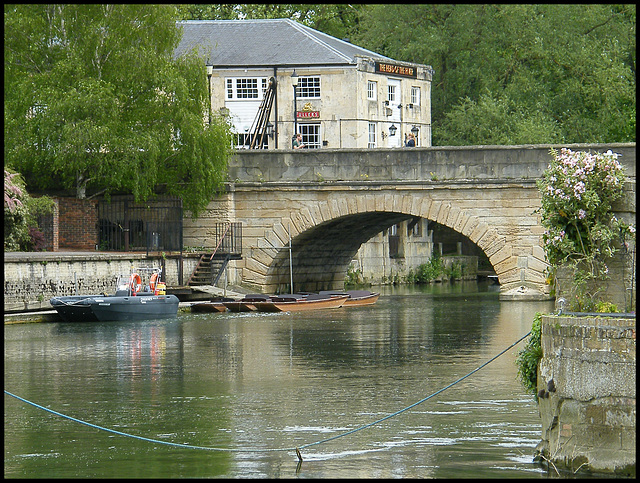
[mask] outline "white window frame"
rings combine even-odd
[[[388,85],[387,94],[387,98],[388,102],[394,102],[396,99],[396,86],[394,85]]]
[[[226,80],[226,100],[250,101],[263,100],[267,87],[267,77],[228,77]],[[253,94],[250,92],[243,92],[243,90],[255,90],[255,95],[247,96],[244,94]],[[255,84],[255,87],[251,86],[247,87],[242,85],[249,83]],[[240,91],[242,96],[238,95]]]
[[[316,99],[321,97],[321,85],[319,76],[300,76],[298,79],[298,84],[296,88],[296,98],[301,99]]]
[[[244,133],[233,133],[233,145],[235,149],[249,149],[251,141],[251,133],[248,132]],[[268,149],[268,137],[264,136],[262,149]]]
[[[377,146],[377,140],[376,123],[374,122],[369,122],[368,125],[368,143],[367,147],[370,148],[376,148]]]
[[[309,149],[318,149],[322,146],[321,139],[321,123],[298,123],[298,131],[302,136],[302,143]]]
[[[369,80],[367,86],[367,99],[370,100],[374,100],[374,102],[377,98],[377,83],[378,82]]]
[[[420,106],[421,96],[421,90],[419,86],[412,86],[411,89],[411,103],[415,106]]]

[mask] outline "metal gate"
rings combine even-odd
[[[161,250],[172,251],[181,251],[183,235],[183,215],[182,200],[174,197],[163,197],[143,203],[135,203],[133,196],[113,196],[109,201],[101,200],[98,205],[99,250],[106,251],[157,251]]]

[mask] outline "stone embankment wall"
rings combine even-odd
[[[180,273],[185,283],[197,264],[198,258],[194,256],[169,256],[165,257],[131,253],[111,253],[103,252],[75,254],[60,252],[46,253],[5,253],[4,266],[4,313],[37,310],[52,310],[49,299],[55,296],[114,293],[118,276],[131,274],[132,267],[163,267],[164,273],[163,278],[169,288],[179,285]]]
[[[636,319],[604,316],[550,316],[542,316],[542,331],[541,342],[543,355],[538,368],[539,409],[542,420],[542,440],[535,450],[542,463],[574,473],[581,472],[607,473],[622,476],[635,476],[636,446]]]

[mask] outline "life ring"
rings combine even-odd
[[[156,285],[158,280],[158,273],[154,273],[150,276],[149,281],[149,287],[151,292],[155,292]]]
[[[142,281],[140,275],[136,273],[133,273],[130,278],[130,288],[133,294],[137,293],[141,290],[142,286]]]

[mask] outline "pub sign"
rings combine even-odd
[[[415,67],[404,66],[397,64],[381,62],[375,62],[375,69],[376,73],[406,77],[413,78],[417,78],[417,72]]]

